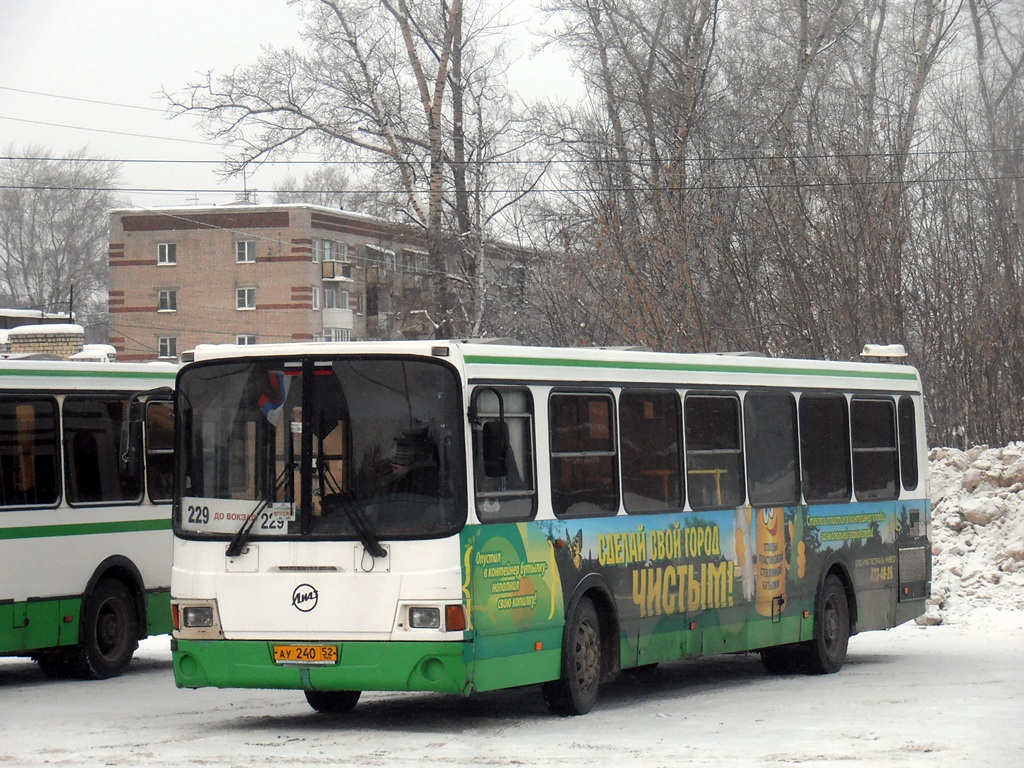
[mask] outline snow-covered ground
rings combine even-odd
[[[847,664],[839,674],[825,677],[770,677],[754,655],[730,656],[664,665],[644,674],[627,674],[604,688],[595,711],[578,718],[554,718],[546,712],[537,687],[464,698],[422,694],[365,694],[355,711],[343,717],[313,714],[299,693],[290,691],[176,690],[171,673],[167,637],[146,640],[127,676],[106,682],[48,681],[29,660],[0,659],[0,768],[11,766],[417,766],[543,766],[584,763],[591,766],[820,766],[833,765],[1021,768],[1024,756],[1024,443],[997,449],[933,450],[932,459],[935,600],[923,622],[853,637]]]

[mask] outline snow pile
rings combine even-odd
[[[972,609],[984,606],[1000,609],[1024,609],[1024,442],[1015,442],[1001,448],[977,447],[964,451],[948,448],[933,448],[929,455],[932,508],[933,585],[927,613],[918,622],[933,624],[964,619]]]

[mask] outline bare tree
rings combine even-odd
[[[181,96],[166,95],[176,111],[200,116],[209,135],[233,148],[228,170],[236,172],[280,154],[305,149],[321,151],[325,158],[359,160],[367,171],[352,181],[357,186],[376,189],[377,208],[389,203],[399,221],[422,227],[427,242],[433,286],[432,310],[439,336],[451,335],[482,315],[479,307],[459,309],[466,296],[457,295],[483,271],[478,265],[467,280],[451,257],[466,241],[483,242],[482,216],[472,211],[475,175],[469,171],[488,162],[494,154],[483,150],[499,141],[487,109],[504,98],[497,81],[485,77],[496,73],[483,62],[498,60],[487,49],[489,32],[496,23],[480,9],[466,21],[462,0],[414,3],[403,0],[303,0],[305,50],[267,50],[257,63],[189,86]],[[467,117],[484,114],[486,135],[474,142],[468,131]],[[461,253],[479,256],[481,249],[472,245]],[[479,302],[482,297],[470,295],[469,302]]]
[[[9,146],[0,160],[0,302],[9,307],[38,309],[50,312],[66,312],[73,308],[85,325],[103,322],[106,308],[108,240],[107,233],[108,211],[120,202],[114,191],[119,182],[119,165],[113,162],[89,159],[85,148],[57,159],[45,148],[31,147],[19,152]]]

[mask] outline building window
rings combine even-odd
[[[256,242],[253,240],[241,241],[236,242],[236,263],[254,263],[256,260]]]
[[[350,341],[350,332],[348,329],[340,328],[324,328],[323,331],[322,338],[324,342],[346,342]]]
[[[383,270],[392,271],[396,270],[397,266],[397,258],[394,251],[367,244],[365,247],[365,252],[366,264],[368,268],[376,267]]]
[[[348,262],[348,251],[346,243],[324,239],[322,244],[323,246],[323,262]]]
[[[177,261],[176,250],[176,243],[157,243],[157,265],[170,266],[176,265]]]
[[[254,310],[256,307],[256,287],[244,287],[236,289],[236,309],[241,310]]]
[[[236,345],[254,345],[258,342],[255,334],[240,334],[236,336]]]
[[[172,312],[177,310],[176,301],[177,290],[158,290],[158,311],[165,312]]]
[[[324,291],[324,305],[325,309],[333,309],[337,308],[337,293],[336,289],[330,288],[326,288]]]
[[[177,357],[177,337],[158,337],[158,356],[162,358],[173,358]]]
[[[313,286],[311,290],[311,307],[313,311],[320,311],[320,290],[318,286]]]
[[[321,260],[321,240],[318,238],[312,238],[312,263],[319,263]]]
[[[338,294],[337,307],[341,309],[348,310],[349,308],[349,291],[339,291]]]
[[[402,251],[402,266],[404,270],[416,273],[425,273],[427,270],[427,254],[422,251],[406,249]]]

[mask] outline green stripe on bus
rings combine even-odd
[[[0,368],[0,377],[40,377],[53,379],[58,378],[66,379],[70,378],[97,379],[144,379],[174,381],[174,375],[166,372],[154,371],[86,370],[60,369],[14,369]]]
[[[524,357],[474,355],[465,355],[465,362],[470,364],[517,365],[552,367],[625,369],[676,372],[725,373],[746,373],[776,375],[838,377],[916,381],[916,375],[912,373],[864,370],[843,370],[808,368],[786,368],[767,366],[743,366],[731,364],[680,363],[670,362]]]
[[[151,520],[138,520],[34,526],[0,529],[0,540],[5,540],[87,535],[138,532],[171,529],[171,519],[153,519]]]

